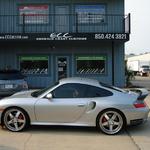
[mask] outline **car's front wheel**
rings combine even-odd
[[[106,134],[113,135],[119,133],[121,131],[125,124],[124,118],[123,118],[122,114],[115,110],[106,110],[104,111],[98,115],[97,120],[97,126],[102,132]]]
[[[29,123],[29,118],[26,112],[23,110],[19,108],[10,108],[6,110],[3,116],[3,123],[7,129],[14,132],[18,132],[21,131],[27,127],[28,127]]]

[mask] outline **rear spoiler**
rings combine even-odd
[[[142,100],[142,101],[148,96],[149,92],[147,89],[143,88],[134,88],[129,90],[136,93],[140,96],[138,96],[137,100]]]

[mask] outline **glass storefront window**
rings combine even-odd
[[[19,57],[20,69],[23,74],[37,75],[36,74],[44,75],[48,74],[48,56],[21,56]]]
[[[49,6],[47,5],[21,5],[23,6],[19,6],[19,16],[20,14],[19,23],[22,24],[24,23],[22,22],[24,21],[25,24],[45,24],[49,23]],[[24,20],[23,20],[23,16],[24,16]]]
[[[77,56],[76,59],[76,73],[79,74],[105,74],[106,72],[106,56]]]
[[[106,6],[104,5],[76,5],[75,9],[75,13],[77,14],[78,19],[78,23],[81,24],[100,23],[105,22],[105,20]]]

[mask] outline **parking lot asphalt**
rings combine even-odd
[[[96,150],[103,149],[101,150],[116,149],[120,149],[124,150],[128,148],[127,147],[133,150],[137,150],[137,148],[134,142],[132,141],[130,136],[125,132],[121,133],[120,135],[114,136],[108,136],[101,133],[98,133],[95,129],[87,128],[77,128],[57,127],[43,127],[39,126],[41,127],[33,127],[29,130],[25,132],[19,133],[15,133],[9,132],[5,130],[0,130],[0,150],[60,150],[58,149],[64,150],[68,149],[69,150]]]
[[[135,77],[131,82],[134,86],[143,87],[148,89],[149,91],[150,89],[150,76],[146,77],[136,76]]]
[[[41,127],[35,128],[31,130],[33,131],[30,130],[23,133],[12,133],[2,130],[0,130],[0,149],[3,150],[60,150],[58,149],[64,150],[68,149],[69,150],[97,150],[101,149],[105,150],[112,149],[123,149],[123,150],[127,149],[127,147],[133,150],[137,149],[136,145],[132,142],[131,138],[125,132],[119,135],[115,136],[108,136],[101,134],[103,133],[98,133],[94,130],[89,129],[85,129],[77,128],[79,129],[74,128],[72,129],[56,127],[55,128],[45,127],[47,128]]]

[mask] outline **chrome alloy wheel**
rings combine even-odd
[[[10,109],[9,109],[5,112],[4,117],[4,123],[5,127],[11,131],[15,132],[20,131],[24,129],[27,123],[26,115],[25,114],[22,110],[16,108],[12,108]]]
[[[120,113],[119,113],[115,111],[106,111],[102,113],[99,118],[99,126],[102,131],[103,132],[107,134],[113,135],[114,134],[118,133],[123,128],[124,122],[123,118]]]

